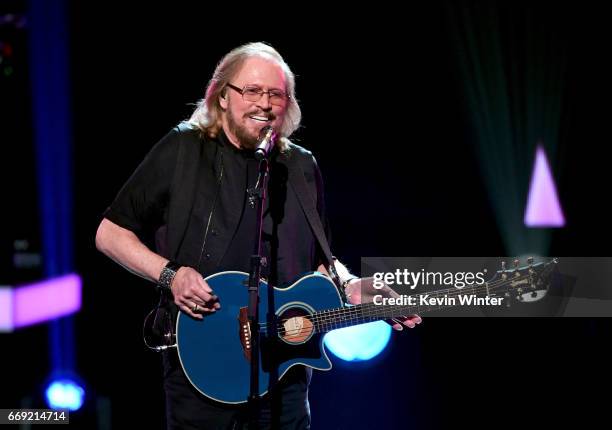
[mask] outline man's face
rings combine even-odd
[[[225,97],[220,98],[220,104],[224,111],[222,115],[223,127],[226,134],[231,142],[238,147],[251,148],[255,147],[262,128],[269,125],[278,130],[283,123],[286,106],[271,104],[269,94],[264,93],[258,101],[246,101],[240,93],[231,88],[226,87]],[[275,62],[258,57],[252,57],[247,59],[238,73],[229,83],[241,89],[247,86],[260,87],[263,91],[278,90],[285,92],[286,88],[286,81],[283,71]]]

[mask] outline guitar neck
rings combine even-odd
[[[461,306],[491,304],[487,301],[493,297],[509,300],[514,296],[519,297],[526,292],[533,291],[537,288],[547,288],[544,281],[553,271],[557,262],[557,258],[545,263],[539,263],[520,269],[499,271],[500,278],[485,283],[459,289],[454,288],[411,295],[401,296],[400,301],[390,304],[370,303],[321,311],[312,315],[311,319],[317,332],[322,333],[341,328],[392,318],[417,314],[421,315],[434,311]]]
[[[317,332],[322,333],[341,328],[387,319],[415,314],[422,315],[434,311],[456,307],[466,304],[466,299],[473,303],[478,298],[488,295],[487,285],[476,286],[459,290],[455,288],[427,293],[422,293],[409,296],[402,296],[400,304],[396,303],[391,305],[369,303],[327,310],[315,313],[311,318],[314,323]]]

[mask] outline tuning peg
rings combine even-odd
[[[531,266],[532,266],[534,262],[534,258],[532,257],[528,257],[527,260],[528,265]]]
[[[504,295],[505,300],[505,304],[507,308],[511,308],[510,295],[507,291]]]
[[[513,265],[515,269],[518,269],[520,261],[518,260],[520,259],[517,259],[513,260]]]
[[[503,259],[501,262],[501,278],[502,280],[506,280],[508,276],[506,272],[506,263]]]

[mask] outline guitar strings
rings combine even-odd
[[[426,294],[438,294],[454,292],[458,294],[466,294],[466,291],[477,294],[488,289],[493,290],[509,282],[518,280],[521,278],[516,278],[512,279],[504,279],[499,281],[472,287],[468,289],[454,289],[452,288],[444,290],[439,290],[429,293],[416,294],[409,297],[414,297]],[[365,303],[363,304],[355,305],[350,307],[334,308],[317,312],[315,316],[309,318],[311,321],[316,322],[325,320],[329,320],[331,316],[345,312],[356,311],[367,305],[373,305],[380,309],[381,305],[375,305],[372,303]],[[413,306],[393,306],[393,308],[418,308],[419,306],[415,305]],[[266,327],[269,323],[260,323],[260,327]],[[290,318],[276,322],[284,323],[290,319]]]
[[[346,308],[339,312],[327,312],[323,315],[316,317],[307,318],[313,323],[316,332],[325,332],[334,329],[352,325],[353,322],[366,322],[369,318],[373,321],[377,320],[402,316],[414,313],[418,314],[420,306],[394,306],[390,308],[383,308],[370,302],[359,307]],[[277,326],[280,332],[284,329],[282,320]],[[342,319],[337,319],[341,313],[344,314]],[[289,334],[285,337],[300,337]],[[431,310],[431,306],[425,306],[428,310]],[[296,330],[290,330],[285,333],[290,333]],[[445,306],[438,306],[441,309]]]
[[[418,311],[421,306],[416,305],[412,306],[404,306],[382,307],[373,303],[366,303],[364,304],[343,308],[337,308],[326,310],[311,317],[307,317],[313,324],[316,332],[324,332],[330,327],[324,327],[327,325],[340,325],[362,320],[373,317],[374,320],[397,317],[411,309]],[[517,277],[513,279],[503,279],[499,281],[470,288],[472,293],[479,292],[488,288],[488,292],[496,289],[510,282],[519,280],[522,277]],[[458,290],[453,289],[435,291],[436,294],[452,291],[465,294],[465,289]],[[294,330],[289,330],[284,338],[287,339],[303,336],[299,334],[291,334]],[[290,319],[277,321],[277,329],[284,329],[283,324]],[[260,325],[260,332],[268,326],[268,322]],[[549,270],[549,267],[543,269],[539,275],[543,274]],[[336,318],[341,315],[345,316],[340,321]],[[394,315],[394,311],[396,312],[401,310],[398,315]],[[439,310],[445,306],[440,305]],[[531,292],[534,290],[527,290],[526,292]],[[391,315],[385,315],[388,311]],[[425,306],[424,307],[431,308],[431,306]]]

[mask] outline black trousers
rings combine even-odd
[[[166,398],[166,417],[168,430],[231,430],[246,430],[248,426],[248,417],[246,405],[225,405],[208,399],[196,390],[188,381],[180,364],[176,350],[172,349],[163,352],[164,386]],[[282,379],[275,390],[262,398],[259,425],[259,429],[280,429],[284,430],[295,429],[310,429],[310,410],[308,400],[308,388],[312,371],[302,366],[293,366]]]

